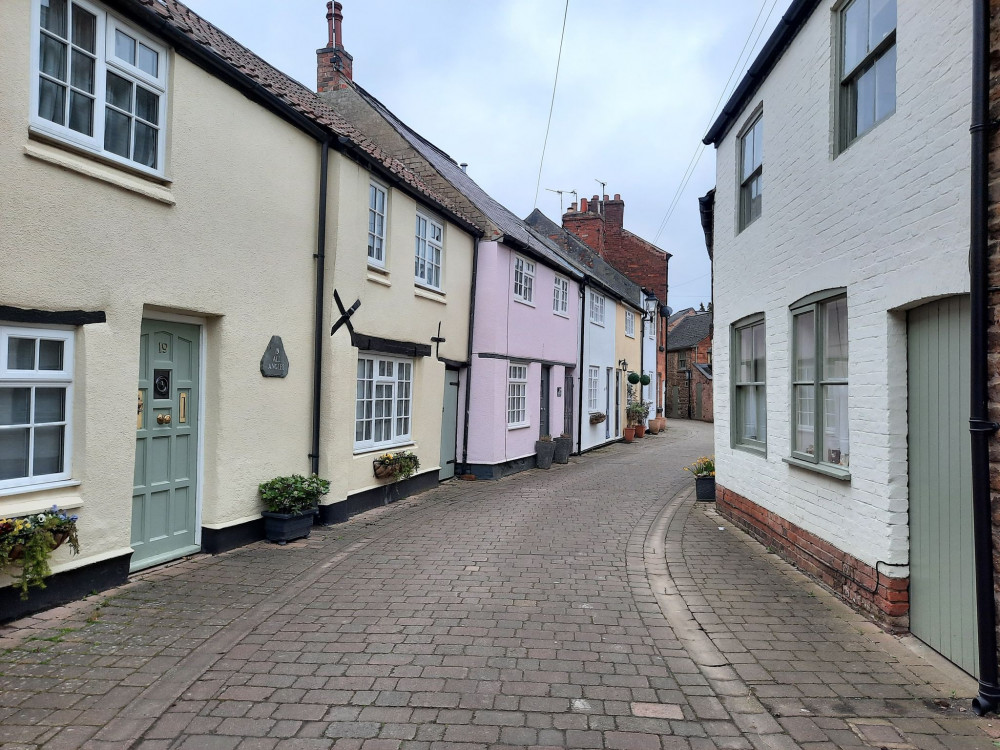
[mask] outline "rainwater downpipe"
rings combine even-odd
[[[988,154],[989,118],[989,41],[990,15],[989,0],[973,0],[973,58],[971,144],[971,206],[970,251],[971,332],[970,415],[973,522],[979,663],[979,693],[972,703],[974,712],[980,716],[997,711],[1000,700],[998,677],[996,620],[996,603],[994,591],[991,506],[989,471],[989,439],[1000,426],[988,419],[988,365],[987,361],[988,303]]]
[[[588,313],[586,293],[587,286],[586,277],[580,280],[580,294],[581,300],[580,309],[581,313],[580,344],[580,366],[579,377],[580,381],[579,396],[578,441],[578,452],[583,453],[582,437],[583,433],[585,389],[589,380],[585,380],[584,373],[585,369],[589,372],[589,368],[585,362],[586,327],[588,322]]]
[[[471,297],[468,332],[468,344],[467,349],[468,353],[465,383],[465,401],[463,427],[462,465],[463,473],[468,474],[468,454],[471,396],[471,382],[473,359],[473,341],[475,316],[478,264],[478,258],[481,239],[475,237],[471,289]]]
[[[324,338],[325,257],[326,235],[328,170],[330,140],[326,139],[322,142],[319,185],[319,200],[317,220],[317,250],[315,256],[315,303],[312,419],[310,463],[312,474],[319,474],[323,344]]]

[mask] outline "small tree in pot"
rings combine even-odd
[[[266,508],[262,513],[265,523],[265,535],[268,540],[282,545],[292,540],[309,536],[320,498],[329,492],[330,482],[315,475],[307,477],[296,475],[277,477],[259,485],[260,494]]]

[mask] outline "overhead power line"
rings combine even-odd
[[[566,0],[558,53],[557,62],[547,123],[536,184],[536,191],[534,199],[534,208],[538,207],[538,198],[543,165],[554,108],[554,104],[561,60],[561,56],[568,14],[569,0]]]

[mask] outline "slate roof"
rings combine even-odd
[[[584,277],[585,271],[570,260],[562,257],[557,248],[545,237],[535,232],[524,222],[480,187],[449,155],[406,125],[375,97],[354,82],[354,87],[363,98],[413,146],[443,177],[461,192],[503,233],[504,237],[513,240],[512,244],[526,246],[532,254],[542,261],[568,275],[578,279]]]
[[[689,307],[684,309],[680,310],[669,316],[668,321],[668,325],[672,324],[677,321],[685,317],[689,313],[695,312],[694,308]]]
[[[604,260],[591,248],[570,232],[557,224],[536,208],[525,220],[525,223],[556,243],[560,249],[571,257],[574,261],[587,269],[587,273],[603,287],[619,297],[640,308],[642,307],[642,291],[640,286],[629,279]]]
[[[250,83],[251,92],[244,91],[249,98],[265,98],[270,94],[286,107],[311,121],[333,136],[346,138],[369,160],[390,172],[417,193],[473,227],[475,223],[460,211],[450,200],[431,189],[401,162],[392,157],[338,114],[314,92],[277,69],[177,0],[108,0],[109,4],[122,11],[157,34],[180,47],[188,47],[197,54],[206,55],[216,63],[222,63],[239,83]]]
[[[713,366],[699,363],[693,363],[693,366],[703,375],[709,380],[713,379],[712,368]]]
[[[668,335],[667,351],[677,351],[692,348],[709,335],[711,329],[713,316],[709,311],[684,318]]]

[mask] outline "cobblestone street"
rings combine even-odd
[[[716,515],[712,503],[695,504],[686,464],[711,450],[711,425],[673,421],[666,433],[571,459],[570,465],[530,471],[495,482],[453,482],[335,526],[315,529],[310,539],[280,547],[261,542],[217,557],[199,556],[137,576],[123,588],[0,629],[0,748],[267,750],[545,747],[695,750],[717,748],[992,748],[1000,720],[978,719],[967,710],[975,683],[901,640],[888,636]]]

